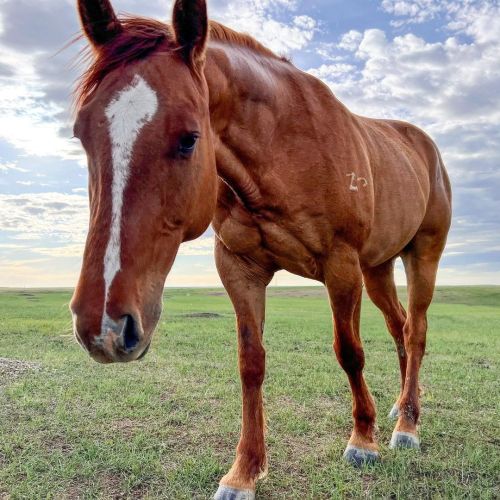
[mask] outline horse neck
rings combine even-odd
[[[279,104],[276,98],[277,92],[284,89],[285,84],[282,80],[282,75],[290,65],[278,58],[271,58],[265,54],[261,54],[249,48],[220,42],[211,42],[207,54],[207,63],[205,72],[210,92],[210,103],[213,125],[218,133],[231,128],[229,121],[234,122],[242,118],[255,113],[255,106],[264,107],[270,110],[276,108]],[[227,120],[217,121],[217,117]]]
[[[253,208],[259,208],[264,174],[270,163],[270,157],[276,150],[276,145],[286,146],[286,141],[293,141],[293,135],[301,132],[282,125],[285,123],[294,124],[298,122],[293,113],[299,102],[303,102],[304,95],[299,76],[304,74],[285,61],[256,52],[251,49],[218,42],[211,42],[208,50],[205,73],[209,89],[211,123],[214,134],[218,174],[239,196],[246,205]]]
[[[315,145],[314,150],[324,147],[332,148],[331,130],[335,130],[337,143],[345,143],[344,134],[349,133],[353,115],[334,97],[328,87],[318,80],[302,72],[286,61],[256,52],[251,49],[218,42],[210,42],[205,72],[210,94],[210,117],[214,134],[218,175],[232,188],[250,209],[259,209],[267,204],[261,193],[270,191],[264,184],[267,179],[281,177],[286,183],[286,169],[279,169],[272,158],[291,156],[284,161],[293,161],[293,152],[301,145],[311,143]],[[274,169],[273,175],[266,175],[270,169]],[[311,154],[321,154],[321,151],[312,151]]]

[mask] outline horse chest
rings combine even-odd
[[[314,249],[317,246],[318,240],[312,241],[308,239],[299,239],[297,232],[303,235],[301,226],[296,224],[292,225],[294,231],[275,222],[267,220],[260,222],[259,226],[262,237],[262,245],[280,268],[288,270],[289,272],[313,279],[321,279],[321,273]]]
[[[266,267],[270,265],[277,268],[284,269],[296,274],[313,279],[321,279],[321,272],[315,254],[314,247],[320,245],[320,242],[303,242],[290,230],[275,221],[256,215],[251,216],[246,213],[244,217],[239,209],[234,209],[214,219],[213,226],[218,236],[227,248],[232,252],[239,255],[248,257]]]

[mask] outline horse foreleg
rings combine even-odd
[[[365,381],[363,376],[364,360],[364,354],[359,332],[359,323],[361,303],[362,283],[362,277],[357,253],[348,247],[342,247],[333,254],[325,269],[325,281],[328,291],[333,312],[335,337],[334,342],[334,349],[338,360],[348,377],[353,396],[353,412],[354,426],[344,457],[347,461],[357,466],[376,461],[378,457],[378,446],[376,442],[374,433],[376,412],[374,402]]]
[[[242,423],[240,439],[237,447],[235,460],[229,472],[221,479],[219,488],[215,496],[215,500],[249,500],[254,498],[257,479],[266,474],[267,466],[265,443],[265,422],[262,389],[265,372],[265,350],[263,344],[263,327],[265,311],[265,290],[273,275],[247,262],[232,254],[218,241],[216,245],[216,261],[219,274],[233,304],[237,318],[238,344],[238,356],[242,390]]]

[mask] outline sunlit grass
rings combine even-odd
[[[6,374],[0,382],[0,497],[23,498],[208,498],[232,461],[239,430],[240,396],[233,314],[228,298],[219,290],[166,290],[165,312],[151,349],[144,361],[127,365],[97,365],[73,341],[68,310],[69,291],[0,291],[0,357],[34,362],[40,369],[28,369],[14,378]],[[270,289],[265,334],[268,365],[265,392],[268,421],[269,475],[258,487],[259,498],[499,498],[499,373],[500,287],[440,288],[430,312],[428,349],[423,368],[422,453],[395,452],[387,448],[393,424],[385,418],[398,392],[397,359],[380,313],[366,300],[363,306],[362,330],[367,360],[366,377],[377,402],[382,464],[359,471],[342,463],[341,456],[351,428],[351,399],[346,378],[332,354],[332,329],[328,303],[321,289]],[[205,318],[200,312],[217,313]]]

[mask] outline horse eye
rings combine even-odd
[[[179,149],[180,153],[184,155],[188,155],[192,154],[195,148],[197,141],[199,137],[199,133],[189,133],[185,135],[180,139],[179,144]]]

